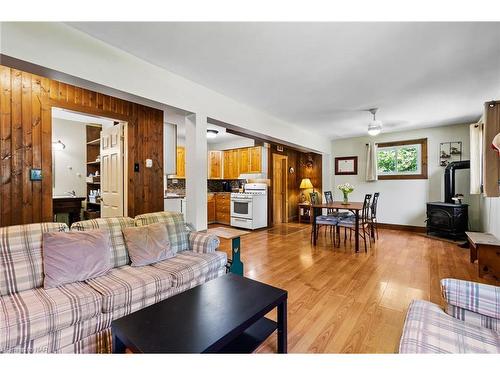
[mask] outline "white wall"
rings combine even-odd
[[[462,160],[469,160],[469,128],[467,124],[391,133],[383,133],[376,137],[361,137],[338,140],[332,142],[332,157],[349,156],[358,155],[358,176],[333,176],[333,187],[341,183],[348,182],[355,186],[355,190],[350,196],[352,200],[361,201],[366,193],[380,192],[378,215],[379,222],[404,225],[425,226],[425,214],[427,202],[444,200],[444,167],[439,167],[439,142],[462,141],[463,152]],[[387,142],[401,140],[417,139],[420,138],[428,138],[428,180],[381,180],[374,182],[365,182],[366,160],[366,142]],[[456,175],[456,192],[465,194],[465,203],[471,204],[469,211],[469,218],[471,229],[478,230],[480,226],[479,209],[479,196],[469,196],[469,170],[457,170]],[[334,187],[334,196],[340,200],[340,192]]]
[[[52,120],[52,141],[61,140],[67,147],[63,150],[54,150],[54,157],[55,185],[53,191],[53,195],[65,195],[66,192],[74,190],[78,196],[86,196],[86,182],[85,178],[86,172],[86,129],[84,123],[54,118]]]

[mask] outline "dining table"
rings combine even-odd
[[[342,210],[347,210],[353,213],[355,218],[355,252],[359,252],[359,221],[360,217],[359,213],[363,208],[363,202],[352,202],[344,203],[341,201],[335,201],[328,203],[319,203],[311,205],[313,212],[312,224],[313,238],[313,244],[315,247],[317,240],[317,233],[316,218],[322,214],[322,209],[332,209],[337,211]]]

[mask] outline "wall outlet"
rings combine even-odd
[[[152,159],[146,159],[146,168],[152,168],[153,164],[153,163]]]
[[[134,163],[134,172],[139,172],[139,163]]]

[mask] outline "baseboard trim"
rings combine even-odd
[[[398,230],[414,232],[422,233],[426,233],[426,227],[423,227],[408,225],[390,224],[388,223],[378,223],[378,227],[380,228],[387,229]]]

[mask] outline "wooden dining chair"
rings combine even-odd
[[[367,235],[369,244],[371,245],[370,224],[370,203],[372,196],[371,194],[366,194],[364,200],[361,215],[358,222],[359,235],[363,238],[364,242],[365,252],[367,252]],[[355,231],[356,227],[355,217],[351,216],[345,218],[339,218],[337,224],[338,229],[344,227],[344,244],[346,243],[347,237],[347,230],[351,231],[350,232],[350,240],[352,237],[352,232]],[[337,238],[337,246],[340,247],[340,233],[338,233]]]
[[[332,238],[332,242],[335,243],[335,227],[338,221],[337,217],[334,215],[320,215],[316,217],[315,226],[311,231],[311,241],[315,232],[316,234],[316,240],[319,235],[319,232],[323,226],[325,229],[325,238],[327,234],[329,228],[330,230],[330,237]],[[321,199],[318,192],[310,193],[310,198],[311,204],[317,204],[321,203]],[[325,192],[325,199],[328,203],[327,193],[329,192]],[[330,191],[330,198],[333,200],[331,193]]]
[[[378,199],[380,194],[379,192],[375,192],[373,196],[373,197],[370,209],[370,215],[369,219],[370,223],[370,230],[372,237],[375,241],[379,237],[378,230],[377,215],[377,211]]]

